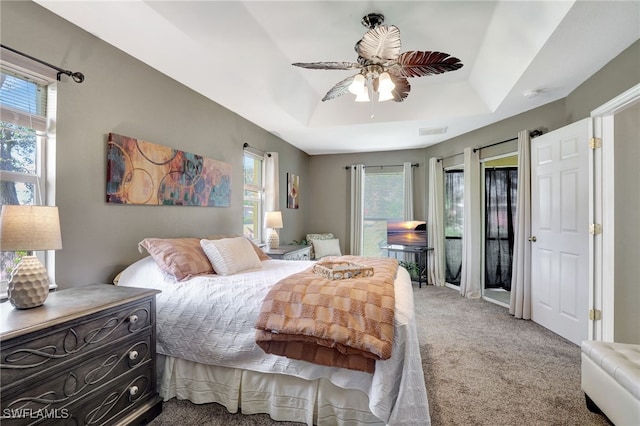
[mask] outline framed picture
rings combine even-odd
[[[287,173],[287,208],[292,209],[299,209],[299,176],[291,173]]]
[[[231,198],[231,165],[220,161],[130,137],[109,133],[107,152],[107,180],[106,203],[123,204],[171,205],[192,206],[229,207]]]

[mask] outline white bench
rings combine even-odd
[[[593,341],[584,341],[582,345],[581,364],[581,385],[586,398],[586,404],[590,411],[603,413],[613,423],[618,426],[635,426],[640,425],[640,345]]]

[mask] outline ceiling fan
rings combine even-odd
[[[457,70],[463,66],[459,59],[446,53],[427,51],[408,51],[400,54],[401,41],[399,28],[392,25],[384,25],[384,15],[377,13],[371,13],[364,16],[361,21],[362,25],[369,28],[361,40],[356,43],[355,49],[358,54],[357,62],[329,62],[293,63],[292,65],[309,69],[338,70],[359,70],[358,73],[339,82],[323,97],[322,101],[334,99],[349,92],[356,95],[356,101],[369,102],[377,92],[379,102],[387,100],[402,101],[407,97],[411,88],[407,78],[427,76]]]

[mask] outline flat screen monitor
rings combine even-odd
[[[412,221],[390,220],[387,223],[387,245],[395,245],[425,247],[427,246],[427,242],[426,221]]]

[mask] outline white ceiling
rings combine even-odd
[[[320,1],[79,1],[35,0],[38,4],[276,135],[309,154],[382,151],[425,147],[564,97],[640,37],[640,1]],[[323,103],[321,99],[334,84],[356,72],[294,68],[292,62],[357,61],[354,46],[367,30],[359,21],[370,11],[385,14],[385,23],[395,25],[401,30],[402,52],[410,50],[442,51],[459,58],[465,66],[459,70],[439,75],[409,79],[412,89],[405,102],[355,103],[351,94]],[[522,95],[529,90],[541,91],[537,97],[528,98]],[[447,128],[444,134],[420,136],[440,128]]]

